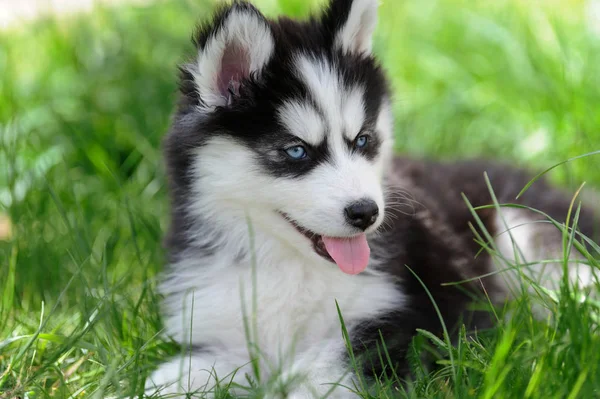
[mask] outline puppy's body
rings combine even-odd
[[[462,290],[441,284],[471,279],[494,271],[495,263],[474,240],[469,223],[477,225],[460,193],[476,207],[493,203],[482,173],[487,171],[499,202],[511,202],[529,179],[523,172],[499,165],[477,162],[443,164],[392,157],[393,126],[386,78],[371,55],[371,36],[376,20],[375,0],[333,0],[323,16],[303,23],[288,20],[270,21],[245,2],[225,8],[197,35],[198,59],[182,68],[182,96],[166,144],[173,207],[171,232],[168,238],[170,262],[163,284],[166,332],[189,350],[187,356],[164,363],[153,375],[148,388],[156,386],[163,392],[213,393],[216,380],[247,385],[247,375],[271,387],[270,397],[284,393],[297,398],[320,397],[332,389],[332,397],[351,397],[354,380],[341,330],[338,306],[355,352],[362,360],[367,374],[382,371],[371,355],[382,335],[398,373],[407,373],[404,354],[417,327],[440,333],[441,323],[422,284],[431,292],[448,327],[463,321],[480,328],[487,325],[486,315],[467,311],[468,305],[483,289],[495,300],[507,295],[507,283],[494,276],[461,285]],[[503,259],[536,262],[560,250],[560,232],[548,224],[527,224],[542,217],[530,211],[512,208],[498,214],[493,208],[477,211]],[[540,209],[560,221],[567,215],[569,199],[540,181],[519,202]],[[593,235],[592,213],[584,208],[580,225],[583,234]],[[521,251],[516,253],[505,229],[513,227]],[[589,280],[575,270],[573,276]],[[407,266],[422,280],[416,280]]]

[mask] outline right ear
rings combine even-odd
[[[372,50],[372,37],[377,25],[378,0],[331,0],[327,9],[323,17],[323,23],[325,27],[333,36],[333,40],[334,46],[341,49],[346,52],[356,54],[370,55]]]
[[[271,58],[274,50],[274,38],[268,22],[262,14],[254,7],[248,3],[236,1],[235,3],[217,13],[212,22],[199,30],[194,39],[198,50],[198,55],[195,63],[185,65],[182,69],[183,77],[182,88],[185,94],[194,98],[200,107],[210,110],[216,107],[229,105],[239,94],[239,90],[244,81],[252,75],[259,76],[261,71]]]

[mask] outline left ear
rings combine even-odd
[[[370,54],[372,49],[372,37],[377,24],[377,16],[378,0],[332,0],[323,18],[323,22],[325,26],[333,35],[333,46],[340,48],[346,52],[357,54]]]
[[[227,106],[240,95],[240,88],[253,75],[258,77],[273,55],[274,47],[274,41],[273,34],[268,21],[257,9],[248,2],[238,0],[229,5],[222,8],[216,13],[211,22],[201,27],[194,40],[198,49],[198,55],[195,63],[188,64],[185,68],[187,72],[187,81],[191,78],[195,86],[195,90],[191,92],[194,100],[206,110],[213,110],[217,107]]]

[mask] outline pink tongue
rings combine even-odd
[[[360,235],[348,238],[335,238],[322,236],[326,249],[329,254],[344,273],[351,274],[357,274],[361,272],[367,267],[370,254],[370,249],[367,242],[365,234]]]

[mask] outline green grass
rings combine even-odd
[[[0,238],[0,397],[100,397],[140,393],[146,376],[158,362],[179,349],[157,338],[160,328],[154,278],[165,261],[160,244],[168,213],[160,145],[175,98],[175,65],[193,53],[188,39],[196,19],[207,15],[213,6],[209,0],[179,1],[96,10],[91,15],[58,20],[46,20],[0,32],[0,221],[10,219],[12,236]],[[435,158],[494,157],[525,166],[544,169],[572,157],[600,149],[600,38],[592,34],[585,22],[583,1],[530,2],[517,0],[483,1],[439,0],[407,1],[385,0],[374,48],[391,76],[396,95],[397,151]],[[533,318],[529,299],[519,297],[497,329],[468,340],[464,335],[454,347],[423,332],[416,338],[411,357],[418,379],[405,393],[383,380],[375,389],[374,397],[465,398],[600,398],[600,303],[583,299],[567,283],[548,300],[551,316],[541,320]],[[600,157],[591,155],[553,169],[551,179],[573,192],[583,183],[600,188]],[[303,16],[316,1],[257,1],[268,14]],[[440,353],[443,367],[434,373],[423,368],[417,357],[421,351]]]

